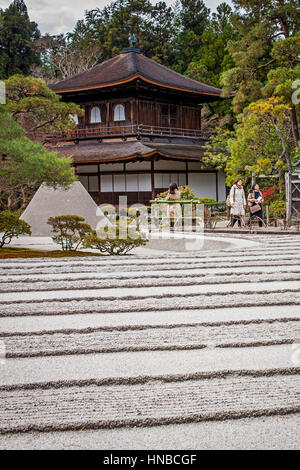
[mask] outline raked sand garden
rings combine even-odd
[[[216,243],[215,248],[182,252],[137,248],[132,255],[112,257],[105,256],[76,258],[1,259],[0,264],[0,340],[7,356],[1,359],[0,392],[0,448],[5,449],[120,449],[297,448],[299,444],[300,300],[300,235],[249,235],[226,235],[227,248]]]

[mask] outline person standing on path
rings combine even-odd
[[[249,211],[249,217],[250,215],[249,224],[251,219],[251,218],[258,217],[259,219],[259,227],[263,227],[263,222],[262,220],[263,216],[262,205],[264,201],[263,198],[262,192],[261,192],[258,184],[254,183],[249,191],[247,201],[248,201]],[[255,212],[251,212],[251,208],[255,207]],[[260,206],[260,210],[258,210],[258,206]]]
[[[239,177],[234,183],[230,191],[230,201],[232,221],[230,226],[233,227],[238,220],[238,226],[241,227],[241,220],[244,215],[245,217],[246,201],[245,194],[242,183],[242,181]]]
[[[182,216],[181,204],[172,203],[167,205],[167,214],[168,218],[172,217],[172,218],[176,219],[176,223]],[[168,193],[166,199],[167,200],[180,200],[181,196],[181,194],[176,183],[171,183],[169,187]],[[174,221],[171,221],[171,226],[173,226],[172,222]]]

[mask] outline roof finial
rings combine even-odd
[[[135,46],[137,42],[137,40],[134,34],[135,33],[131,33],[130,31],[129,35],[128,40],[129,38],[129,43],[130,47],[135,47]]]
[[[129,47],[122,50],[122,53],[132,52],[141,53],[140,49],[136,48],[135,46],[137,42],[137,38],[136,38],[134,33],[130,32],[128,37],[129,43]]]

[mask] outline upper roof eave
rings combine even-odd
[[[197,90],[193,90],[189,88],[178,87],[149,79],[141,74],[136,74],[129,77],[118,81],[106,83],[99,85],[85,86],[81,87],[61,89],[52,87],[56,93],[71,93],[79,91],[87,91],[100,89],[112,87],[119,85],[121,85],[132,82],[138,79],[144,80],[146,82],[162,88],[172,89],[185,92],[191,94],[201,95],[214,96],[217,98],[222,98],[221,94],[222,90],[218,93],[214,93],[205,91]]]
[[[52,90],[58,93],[70,93],[101,89],[105,89],[132,82],[135,80],[140,79],[146,83],[150,83],[161,88],[177,90],[181,92],[189,93],[195,96],[212,96],[221,97],[222,90],[211,85],[203,83],[181,74],[139,53],[132,51],[128,51],[120,54],[97,65],[86,71],[64,79],[49,86]]]

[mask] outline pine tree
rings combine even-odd
[[[299,129],[297,113],[297,109],[288,97],[288,94],[292,95],[292,82],[299,77],[299,66],[299,36],[296,34],[300,27],[298,3],[294,0],[234,0],[234,5],[239,8],[235,20],[235,25],[240,32],[241,38],[236,41],[229,41],[229,50],[234,62],[234,67],[222,74],[221,82],[226,89],[236,91],[233,103],[235,112],[241,112],[245,106],[264,97],[273,95],[286,97],[286,101],[291,107],[290,115],[291,127],[296,145],[299,140]]]
[[[29,74],[31,66],[39,63],[39,56],[36,52],[33,47],[34,42],[40,37],[40,33],[35,22],[31,22],[28,15],[27,8],[23,0],[14,0],[6,10],[0,10],[0,79],[4,79],[16,73]]]
[[[177,25],[180,32],[177,37],[175,42],[176,56],[176,70],[181,73],[185,72],[189,63],[194,59],[202,43],[202,36],[209,23],[210,9],[207,8],[202,0],[181,0],[181,7],[177,16]]]
[[[201,37],[201,45],[193,60],[188,66],[187,73],[191,78],[205,82],[215,86],[220,87],[220,73],[233,67],[234,63],[230,54],[227,48],[227,44],[229,40],[238,39],[238,33],[234,28],[231,21],[232,9],[225,2],[217,7],[217,12],[212,14],[212,20],[203,33]]]
[[[34,142],[25,136],[25,132],[8,111],[6,106],[0,105],[0,210],[16,210],[20,208],[24,209],[34,193],[43,182],[54,188],[58,186],[67,187],[74,181],[71,159],[66,157],[58,157],[56,152],[48,152],[41,143]]]

